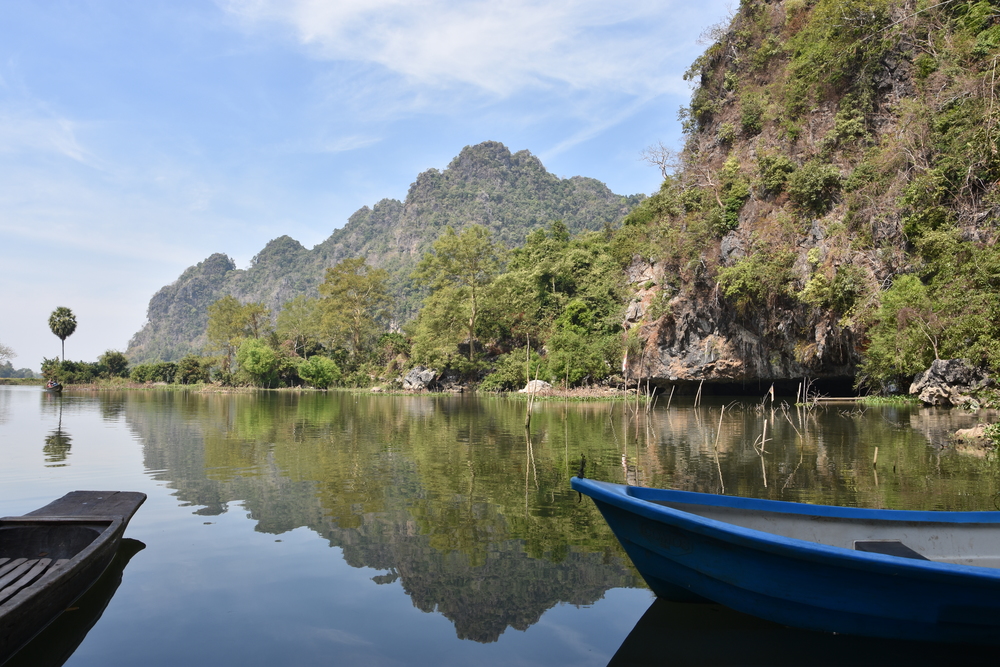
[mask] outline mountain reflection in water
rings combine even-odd
[[[612,588],[644,586],[591,503],[581,503],[567,483],[580,452],[577,444],[571,457],[561,437],[554,443],[548,431],[556,427],[560,436],[592,428],[605,408],[575,414],[570,421],[553,416],[548,427],[534,429],[530,451],[523,431],[523,405],[494,405],[448,397],[369,397],[346,393],[322,394],[159,395],[155,399],[135,393],[124,398],[125,421],[143,443],[145,467],[176,490],[177,497],[203,515],[220,514],[238,500],[261,532],[279,535],[304,525],[340,549],[347,564],[389,572],[373,578],[373,585],[398,581],[419,610],[440,613],[453,622],[459,638],[495,642],[507,628],[525,630],[556,604],[591,605]]]
[[[524,402],[502,398],[446,396],[375,396],[352,392],[209,394],[178,392],[100,393],[101,413],[108,420],[123,419],[142,447],[144,468],[196,514],[212,517],[239,506],[260,532],[279,536],[304,526],[338,549],[349,566],[375,569],[371,587],[398,582],[417,608],[449,618],[459,638],[494,643],[508,627],[524,631],[559,603],[591,606],[613,588],[645,587],[592,503],[571,491],[568,481],[586,455],[588,477],[622,482],[626,477],[644,485],[827,504],[916,509],[992,509],[997,484],[990,460],[940,447],[944,435],[977,419],[964,413],[908,408],[761,409],[756,405],[673,406],[635,414],[620,403],[544,403],[536,407],[529,436],[524,433]],[[878,467],[871,460],[879,447]]]

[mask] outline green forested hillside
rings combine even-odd
[[[674,174],[624,222],[623,241],[664,280],[640,297],[667,303],[666,313],[636,319],[652,361],[640,374],[691,380],[737,381],[807,377],[856,377],[877,388],[905,381],[936,358],[965,357],[998,370],[1000,364],[1000,258],[996,246],[999,194],[997,63],[1000,53],[1000,5],[995,2],[886,0],[743,1],[731,20],[710,30],[714,42],[686,73],[694,88],[690,105],[681,112],[687,142],[679,155],[656,155]]]
[[[905,390],[910,379],[937,358],[965,358],[982,367],[1000,372],[1000,102],[997,98],[997,65],[1000,60],[1000,3],[983,0],[744,0],[731,18],[707,31],[711,44],[685,75],[693,87],[691,102],[680,113],[686,143],[675,153],[660,146],[645,153],[667,176],[660,190],[646,199],[617,197],[594,180],[554,178],[533,156],[490,142],[465,149],[444,171],[430,170],[417,177],[404,202],[385,200],[359,211],[324,243],[309,251],[287,237],[272,241],[245,271],[236,270],[224,255],[213,256],[156,295],[150,305],[150,322],[129,348],[133,358],[172,357],[204,343],[205,307],[224,294],[272,308],[315,290],[325,268],[356,256],[388,271],[396,325],[411,320],[402,339],[364,353],[311,325],[312,352],[356,361],[359,374],[375,378],[374,360],[398,356],[391,364],[419,363],[483,378],[485,388],[513,388],[529,374],[574,385],[614,375],[627,349],[627,375],[661,385],[713,383],[764,391],[771,382],[832,379],[877,390]],[[458,260],[473,243],[484,261]],[[317,312],[332,312],[330,299],[306,303]]]
[[[131,339],[127,353],[133,361],[176,359],[205,347],[208,305],[228,294],[243,302],[262,302],[276,316],[282,305],[298,295],[314,296],[326,269],[349,257],[364,257],[370,265],[390,272],[390,290],[394,297],[394,317],[398,324],[414,316],[422,294],[410,279],[410,274],[419,259],[448,225],[460,230],[472,225],[485,226],[499,243],[510,247],[521,243],[532,230],[560,219],[573,233],[613,226],[643,198],[639,195],[626,197],[613,194],[605,185],[593,179],[580,177],[561,179],[548,172],[537,158],[527,151],[513,153],[496,141],[465,148],[444,170],[431,169],[419,175],[409,190],[405,202],[387,199],[353,213],[347,223],[314,249],[307,249],[286,235],[270,242],[245,270],[237,268],[225,254],[217,254],[186,270],[174,283],[163,288],[150,301],[147,324]]]

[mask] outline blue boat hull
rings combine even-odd
[[[1000,570],[861,552],[742,527],[678,509],[686,504],[760,513],[766,522],[768,515],[795,515],[818,526],[872,520],[910,530],[922,523],[949,528],[1000,531],[1000,512],[953,513],[947,512],[908,512],[835,508],[629,487],[573,478],[573,488],[592,497],[640,573],[658,596],[675,601],[709,601],[789,626],[832,632],[898,639],[993,644],[1000,644]]]

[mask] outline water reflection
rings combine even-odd
[[[588,477],[718,493],[840,505],[918,509],[992,509],[997,480],[994,461],[941,447],[934,435],[970,425],[977,417],[954,411],[920,409],[792,408],[721,403],[699,407],[673,405],[644,413],[618,403],[546,403],[536,407],[529,432],[525,433],[523,401],[455,396],[371,396],[349,393],[208,394],[136,392],[101,396],[109,414],[120,414],[142,444],[145,469],[200,515],[218,515],[239,503],[260,532],[278,535],[305,526],[338,548],[349,565],[377,569],[372,585],[399,584],[420,610],[438,612],[453,622],[459,638],[493,642],[508,628],[526,629],[557,603],[591,605],[612,588],[644,586],[591,502],[580,500],[567,483],[585,456]]]
[[[72,440],[68,433],[62,429],[60,425],[46,436],[43,451],[46,463],[46,467],[59,467],[67,465],[65,462],[69,454]]]
[[[886,640],[824,633],[790,628],[739,613],[719,605],[675,603],[656,599],[609,662],[609,667],[634,667],[670,664],[704,667],[714,665],[806,665],[902,666],[951,664],[959,654],[964,661],[982,660],[990,664],[995,657],[995,647],[935,644]]]
[[[128,397],[125,420],[143,443],[145,465],[200,514],[219,514],[239,500],[259,531],[278,535],[304,525],[340,549],[347,564],[384,571],[372,580],[378,585],[398,581],[418,609],[438,612],[453,622],[459,638],[495,642],[507,628],[525,630],[555,604],[591,605],[610,588],[643,585],[592,505],[577,502],[567,483],[572,464],[564,447],[552,448],[549,424],[526,437],[518,407],[439,397],[367,397],[344,393],[327,396],[291,394]],[[582,433],[587,424],[579,424],[568,431]]]
[[[57,406],[57,426],[45,437],[43,451],[47,467],[63,467],[70,451],[72,439],[62,427],[63,407],[63,400],[61,394],[54,394],[50,392],[44,392],[45,400],[54,402]]]

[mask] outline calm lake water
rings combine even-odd
[[[71,639],[83,613],[100,612],[102,599],[65,614],[22,664],[39,664],[44,653],[73,652],[66,665],[606,665],[627,639],[635,649],[669,640],[676,649],[674,664],[733,664],[697,658],[742,632],[764,638],[770,630],[703,605],[696,611],[656,605],[589,499],[580,499],[567,483],[585,454],[587,477],[763,498],[882,508],[975,510],[1000,508],[1000,465],[986,456],[941,446],[953,429],[974,425],[983,415],[919,408],[858,408],[852,405],[801,410],[717,401],[698,408],[677,400],[637,416],[621,403],[536,403],[529,435],[524,431],[524,401],[454,396],[382,396],[343,392],[317,393],[199,394],[163,391],[50,395],[32,387],[0,387],[0,515],[25,514],[74,489],[142,490],[150,497],[128,526],[127,567],[103,585],[112,599],[77,649]],[[817,642],[815,633],[779,634],[777,643]],[[772,650],[758,660],[743,652],[744,665],[777,662]],[[856,656],[857,645],[840,643]]]

